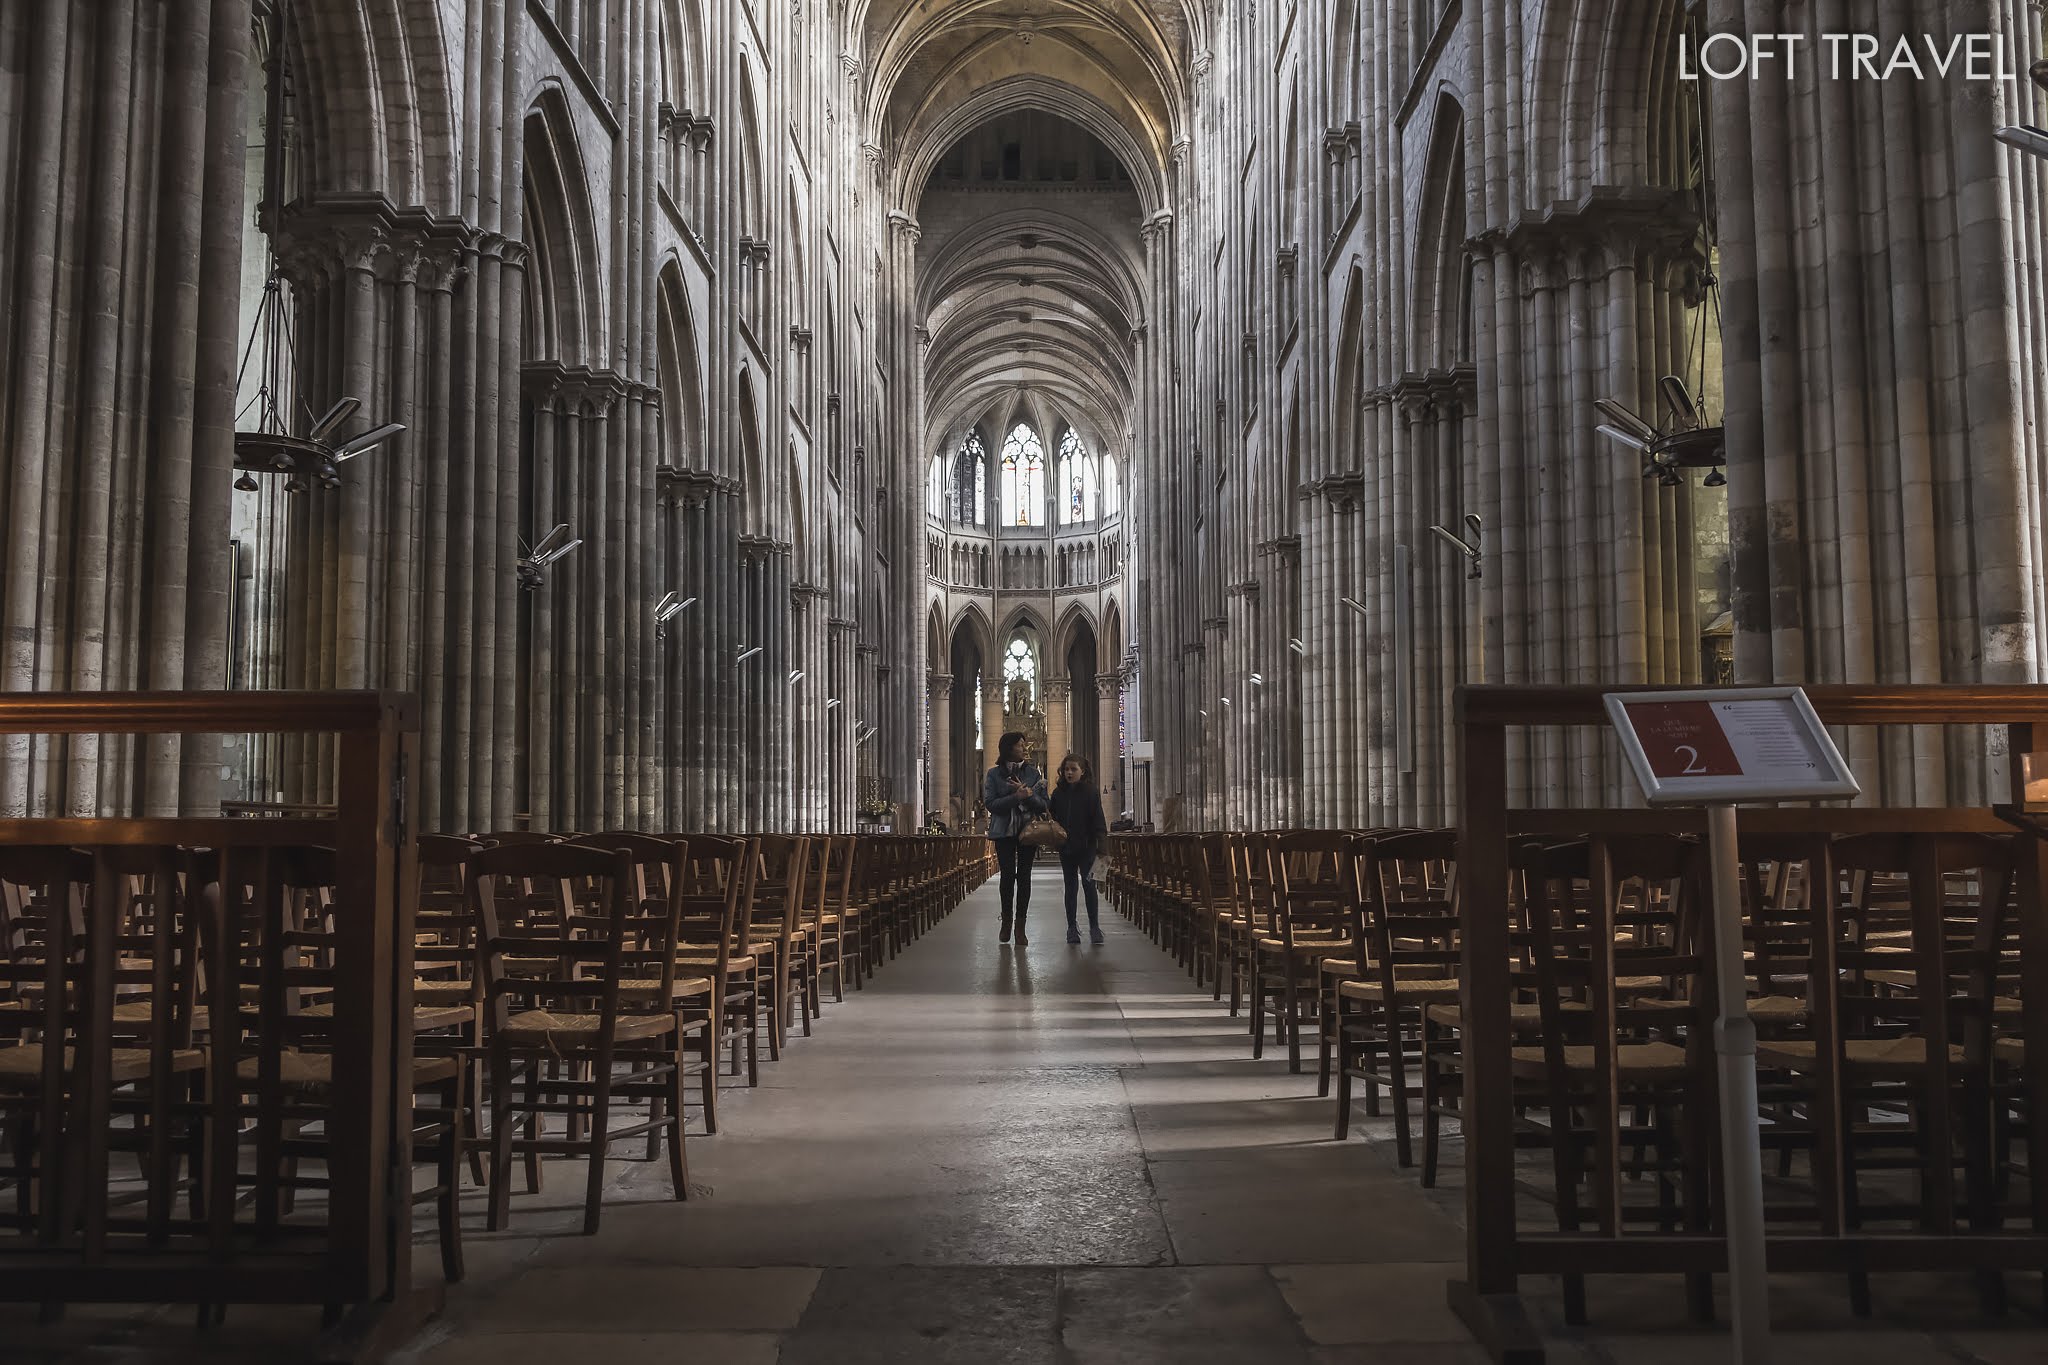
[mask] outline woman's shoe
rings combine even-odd
[[[999,942],[1007,944],[1011,941],[1012,929],[1012,917],[1006,912],[1001,918],[1000,925]]]
[[[1070,926],[1067,932],[1067,943],[1071,945],[1079,945],[1082,941],[1078,928]]]
[[[1100,946],[1105,942],[1104,936],[1102,930],[1098,927],[1091,927],[1091,940],[1093,945]],[[1074,940],[1078,943],[1078,937]]]

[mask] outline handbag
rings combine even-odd
[[[1056,849],[1064,845],[1067,839],[1067,832],[1062,825],[1048,814],[1038,814],[1033,816],[1018,836],[1020,844],[1031,847]]]

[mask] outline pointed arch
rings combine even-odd
[[[679,469],[701,468],[704,445],[703,420],[703,375],[699,337],[678,263],[672,256],[659,274],[657,298],[657,384],[661,394],[661,462]]]
[[[1355,262],[1349,272],[1339,328],[1333,391],[1336,402],[1333,426],[1335,472],[1344,472],[1357,466],[1360,458],[1360,412],[1363,353],[1363,274]]]
[[[559,86],[549,83],[529,107],[524,123],[524,170],[522,198],[530,254],[529,287],[524,291],[527,359],[552,361],[567,367],[602,367],[605,357],[603,314],[605,299],[599,237],[588,191],[589,183],[573,120]]]
[[[1411,369],[1449,369],[1463,358],[1466,218],[1465,121],[1461,104],[1446,90],[1438,95],[1425,168],[1413,267]]]

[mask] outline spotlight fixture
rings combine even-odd
[[[794,685],[805,677],[805,671],[802,669],[796,669],[791,671],[787,680],[789,685]]]
[[[826,701],[824,709],[828,711],[836,708],[841,705],[841,699],[837,698],[831,698]]]
[[[545,584],[545,571],[582,544],[582,538],[571,538],[568,523],[557,525],[535,545],[521,555],[515,566],[519,585],[525,591],[537,590]]]
[[[1483,521],[1477,514],[1467,514],[1463,520],[1472,537],[1468,540],[1440,525],[1432,524],[1429,529],[1436,535],[1464,555],[1469,563],[1468,579],[1477,580],[1483,578]]]
[[[655,611],[656,634],[658,639],[666,637],[668,623],[682,611],[694,604],[698,600],[694,596],[680,600],[677,593],[669,591],[657,605]]]
[[[1301,656],[1305,656],[1307,652],[1305,644],[1300,638],[1290,638],[1288,642],[1289,649],[1296,654]]]
[[[742,663],[764,652],[764,646],[755,645],[742,651],[735,660],[735,665]]]
[[[1221,695],[1220,700],[1223,706],[1227,708],[1232,707],[1232,702],[1230,697]]]
[[[1598,427],[1598,433],[1639,454],[1644,478],[1656,478],[1662,486],[1677,486],[1683,482],[1683,470],[1698,468],[1719,472],[1725,464],[1724,428],[1709,424],[1685,381],[1676,375],[1665,375],[1657,385],[1665,412],[1664,425],[1656,427],[1615,399],[1596,399],[1595,408],[1609,420]],[[1725,476],[1711,486],[1725,484]]]
[[[1255,672],[1248,675],[1248,681],[1252,686],[1259,687],[1263,687],[1264,681],[1262,674]]]
[[[1340,599],[1341,604],[1350,609],[1361,616],[1369,617],[1370,613],[1361,603],[1351,597],[1345,597]]]
[[[2027,154],[2040,158],[2048,159],[2048,132],[2031,125],[2017,125],[1998,128],[1994,135],[1999,142]]]

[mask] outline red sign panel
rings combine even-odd
[[[1625,708],[1652,771],[1660,779],[1691,777],[1740,777],[1744,773],[1711,703],[1703,701],[1644,702],[1629,702]]]

